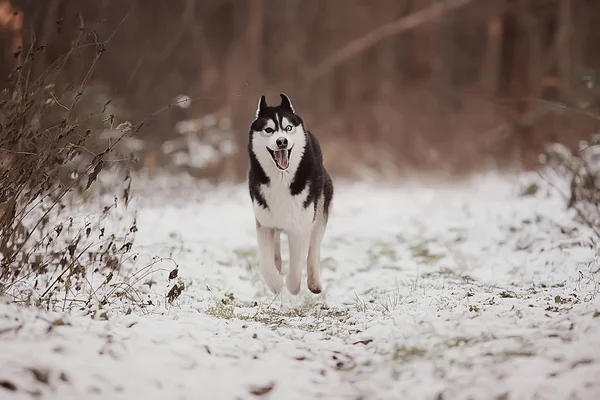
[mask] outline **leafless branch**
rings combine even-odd
[[[386,38],[408,31],[433,20],[439,17],[445,13],[459,8],[475,0],[448,0],[443,2],[439,2],[374,30],[359,38],[354,40],[335,51],[311,71],[310,78],[314,80],[325,74],[332,69],[349,59],[358,55]]]

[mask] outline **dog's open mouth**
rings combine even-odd
[[[292,148],[282,150],[278,150],[274,151],[267,147],[267,148],[273,159],[277,167],[281,170],[286,170],[289,165],[289,160],[291,156]]]

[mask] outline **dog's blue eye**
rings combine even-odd
[[[271,128],[266,128],[265,131],[267,133],[272,133],[275,131]]]
[[[288,132],[292,130],[292,125],[288,125],[285,129],[287,132],[288,130]]]

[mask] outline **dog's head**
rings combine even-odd
[[[281,103],[277,106],[268,106],[264,95],[260,97],[255,119],[250,126],[250,149],[257,158],[263,169],[267,170],[295,172],[303,154],[306,143],[306,134],[303,122],[300,116],[296,114],[290,100],[285,94],[281,94]]]

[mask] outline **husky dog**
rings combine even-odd
[[[248,179],[250,196],[252,200],[256,222],[260,270],[267,286],[273,293],[278,294],[282,290],[280,239],[281,231],[287,234],[289,245],[290,266],[286,281],[287,288],[293,294],[298,294],[301,288],[302,270],[307,265],[307,282],[309,290],[314,293],[320,293],[322,289],[320,277],[320,248],[325,231],[333,195],[333,183],[323,164],[323,156],[319,143],[313,134],[306,130],[302,118],[295,112],[290,100],[285,94],[281,94],[281,104],[277,106],[268,106],[264,95],[260,97],[255,119],[250,126],[248,151],[250,160],[250,169]]]

